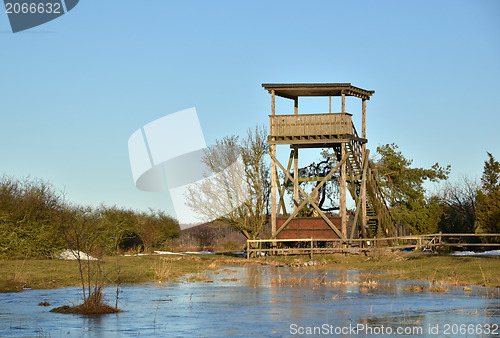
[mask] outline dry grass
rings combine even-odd
[[[305,270],[364,270],[370,272],[386,271],[383,275],[364,276],[368,279],[388,278],[414,280],[435,280],[451,285],[482,285],[500,288],[500,257],[463,257],[382,252],[380,256],[348,255],[315,255],[315,260],[321,261],[321,265],[302,268]],[[213,255],[163,257],[162,256],[104,257],[103,267],[107,272],[107,276],[112,284],[146,282],[177,280],[184,275],[217,268],[221,265],[287,265],[307,261],[307,257],[290,257],[278,256],[247,260],[243,258],[226,257]],[[0,292],[9,292],[18,291],[25,287],[42,289],[81,285],[77,261],[48,260],[33,260],[0,260]]]
[[[362,270],[374,272],[382,271],[386,273],[382,275],[377,274],[377,277],[396,279],[415,280],[436,280],[451,285],[481,285],[493,287],[500,287],[500,257],[493,256],[463,257],[458,256],[404,253],[383,252],[380,256],[370,255],[371,256],[357,255],[325,255],[318,258],[323,260],[323,264],[315,269],[342,270]]]
[[[160,283],[164,281],[168,281],[169,280],[172,273],[172,268],[173,262],[170,260],[163,258],[159,258],[161,259],[156,260],[151,263],[152,270],[154,271],[157,281]]]
[[[215,263],[211,263],[210,265],[209,263],[208,269],[215,270],[220,269],[221,267]]]
[[[197,273],[192,275],[191,275],[187,278],[187,282],[212,282],[210,278],[210,277],[205,274],[201,273]]]
[[[444,293],[448,292],[448,290],[445,286],[441,285],[437,285],[435,286],[430,286],[428,289],[429,292]]]
[[[69,314],[84,314],[89,315],[104,314],[122,312],[122,310],[111,306],[105,303],[104,301],[102,288],[96,286],[91,293],[85,300],[82,304],[75,306],[71,307],[67,305],[50,310],[50,312],[62,313]]]
[[[128,257],[120,256],[104,257],[102,264],[105,271],[108,282],[112,285],[126,283],[157,282],[161,278],[162,282],[168,281],[179,280],[182,276],[207,270],[210,266],[214,268],[221,264],[241,265],[248,264],[255,264],[254,260],[247,261],[243,258],[225,258],[220,256],[210,255],[183,256],[168,257],[152,255],[150,256],[132,256]],[[47,289],[74,286],[81,286],[81,282],[77,262],[51,259],[37,260],[22,260],[6,260],[0,260],[0,292],[9,292],[20,291],[24,288]],[[256,264],[263,264],[261,261]]]
[[[345,287],[349,286],[354,287],[358,287],[361,293],[367,293],[371,290],[380,287],[380,283],[375,280],[353,280],[355,281],[341,280],[331,281],[327,280],[327,276],[325,275],[321,277],[311,278],[303,278],[307,275],[306,273],[303,277],[291,276],[283,277],[280,275],[277,277],[270,280],[271,285],[282,287],[294,287],[299,286],[320,287]]]
[[[418,292],[423,292],[425,288],[423,285],[410,285],[405,288],[405,291]]]

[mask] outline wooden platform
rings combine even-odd
[[[268,144],[284,144],[305,145],[309,144],[318,147],[322,144],[326,145],[347,142],[354,140],[364,143],[368,140],[358,137],[353,125],[350,113],[335,113],[331,114],[311,114],[289,115],[270,115],[270,132],[268,140]]]

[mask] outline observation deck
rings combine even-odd
[[[321,144],[333,144],[352,141],[350,140],[366,143],[367,140],[358,136],[351,119],[352,114],[346,113],[331,113],[327,114],[311,114],[289,115],[270,115],[270,128],[268,144]]]

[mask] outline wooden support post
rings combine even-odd
[[[366,99],[363,99],[362,102],[362,138],[366,138]]]
[[[339,213],[341,220],[341,231],[344,237],[347,237],[346,223],[346,166],[345,161],[341,166],[340,181],[340,185],[339,189],[340,194],[339,207]],[[343,158],[346,153],[346,147],[345,143],[341,143],[341,157]]]
[[[360,186],[361,192],[361,221],[363,228],[367,225],[367,215],[366,192],[366,179],[363,179],[361,183],[361,188]],[[362,99],[362,138],[366,139],[366,99]],[[363,169],[365,166],[365,161],[368,161],[368,157],[365,156],[366,150],[366,145],[364,142],[362,145],[362,161]]]
[[[276,197],[277,175],[277,170],[275,162],[272,156],[271,158],[271,227],[273,237],[276,231],[277,222],[276,203]],[[275,158],[276,154],[276,145],[272,144],[270,147],[270,152]]]
[[[339,195],[339,215],[341,219],[341,231],[345,238],[347,237],[346,222],[346,166],[345,161],[341,167],[340,180]],[[345,94],[342,90],[341,97],[341,112],[345,114]],[[341,157],[345,157],[344,156],[346,152],[346,147],[345,143],[341,143]]]
[[[310,259],[313,259],[313,239],[311,236],[310,248],[311,246]]]
[[[293,198],[294,202],[294,210],[296,210],[299,204],[298,184],[298,148],[294,146],[294,177],[293,175],[294,181],[293,179],[294,187],[294,194]]]
[[[331,113],[331,96],[329,96],[329,113]]]
[[[366,179],[363,177],[361,184],[360,190],[361,197],[360,195],[361,205],[361,223],[363,227],[365,227],[367,223],[367,208],[366,183]],[[364,159],[363,157],[363,161],[368,161]],[[364,162],[363,165],[364,167]]]
[[[298,206],[299,197],[298,194],[298,148],[294,146],[294,198],[293,196],[294,202],[294,210],[296,210]],[[294,115],[298,115],[298,98],[297,96],[294,100]]]
[[[276,155],[276,145],[274,144],[270,146],[270,150],[274,157],[271,158],[271,225],[272,235],[274,236],[276,229],[277,224],[276,213],[276,190],[277,174],[276,165],[274,159]],[[275,92],[273,89],[271,92],[271,107],[272,115],[275,116]]]

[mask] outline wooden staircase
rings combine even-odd
[[[381,190],[377,182],[372,166],[368,163],[366,175],[366,207],[367,221],[366,234],[360,230],[360,236],[373,237],[392,237],[396,236],[396,231],[393,219],[384,198]],[[350,154],[349,158],[346,162],[346,176],[347,186],[354,201],[358,206],[358,201],[361,197],[361,189],[363,172],[362,159],[362,144],[356,140],[352,140],[346,144],[346,149]],[[341,148],[340,145],[333,147],[338,159],[336,160],[341,161]],[[357,224],[362,226],[362,217],[359,215]],[[353,133],[358,137],[353,124]]]

